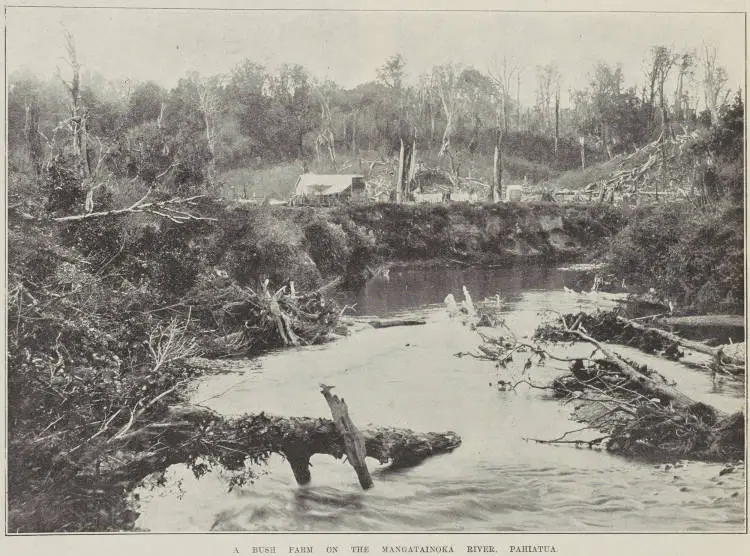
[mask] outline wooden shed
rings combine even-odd
[[[363,174],[303,174],[298,178],[291,204],[311,204],[330,205],[342,202],[361,201],[366,199],[366,185]]]

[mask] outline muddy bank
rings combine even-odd
[[[616,233],[625,225],[626,220],[620,210],[605,206],[561,206],[553,204],[538,203],[534,204],[450,205],[395,205],[385,204],[363,207],[351,207],[341,210],[358,225],[371,231],[377,242],[378,251],[389,259],[427,261],[434,260],[475,264],[514,263],[540,259],[560,261],[573,260],[591,252],[597,244]]]
[[[607,206],[565,206],[541,204],[452,205],[402,205],[386,204],[341,206],[332,208],[241,206],[214,206],[213,215],[218,220],[189,241],[190,246],[199,247],[219,272],[225,272],[239,283],[253,286],[266,279],[278,287],[293,280],[302,288],[316,288],[337,278],[344,287],[355,288],[371,277],[383,263],[404,261],[411,265],[475,265],[516,264],[532,261],[574,261],[592,253],[605,241],[624,227],[627,219],[619,209]]]

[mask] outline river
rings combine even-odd
[[[427,325],[381,329],[368,328],[328,345],[274,352],[251,362],[237,372],[206,377],[197,384],[192,399],[229,416],[262,410],[272,414],[331,417],[318,383],[332,384],[347,401],[353,421],[361,427],[371,423],[429,431],[453,430],[461,435],[464,443],[453,453],[429,459],[415,468],[392,471],[368,459],[376,487],[363,493],[351,465],[324,455],[312,457],[312,482],[302,488],[295,483],[289,465],[275,455],[253,483],[229,492],[218,471],[197,480],[181,465],[168,470],[166,484],[139,489],[140,529],[155,531],[503,531],[558,532],[745,531],[745,468],[719,477],[722,465],[688,461],[666,466],[614,456],[602,451],[533,443],[526,438],[554,438],[581,425],[569,421],[569,409],[546,397],[544,391],[521,387],[513,393],[493,388],[498,372],[491,363],[453,354],[476,350],[477,334],[447,314],[441,302],[448,292],[462,300],[461,287],[465,284],[475,299],[499,295],[505,320],[519,335],[532,334],[543,310],[569,311],[613,304],[603,295],[563,293],[563,286],[573,284],[573,274],[559,270],[521,267],[509,269],[392,269],[389,278],[373,281],[358,293],[344,296],[340,301],[355,306],[356,315],[421,314],[428,320]],[[729,412],[744,407],[743,389],[713,385],[707,373],[655,359],[662,373],[677,380],[682,390]],[[542,383],[565,370],[553,365],[528,371],[535,382]],[[514,378],[521,369],[503,372],[502,378]]]

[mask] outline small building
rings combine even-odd
[[[471,193],[467,191],[459,190],[454,190],[449,193],[449,200],[453,202],[467,202],[471,203],[476,201],[476,195]]]
[[[413,195],[414,201],[417,203],[440,203],[444,202],[445,198],[445,194],[441,192],[424,193],[420,192],[414,192]]]
[[[508,185],[504,187],[505,191],[505,196],[504,200],[507,202],[517,202],[521,201],[522,196],[523,192],[523,185]]]
[[[295,205],[306,204],[332,205],[342,202],[361,201],[366,200],[366,185],[363,174],[311,174],[301,174],[296,183],[294,195],[290,203]]]

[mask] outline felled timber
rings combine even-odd
[[[426,324],[426,320],[421,318],[395,318],[393,319],[381,319],[368,321],[371,326],[377,329],[400,326],[407,326],[422,325]]]

